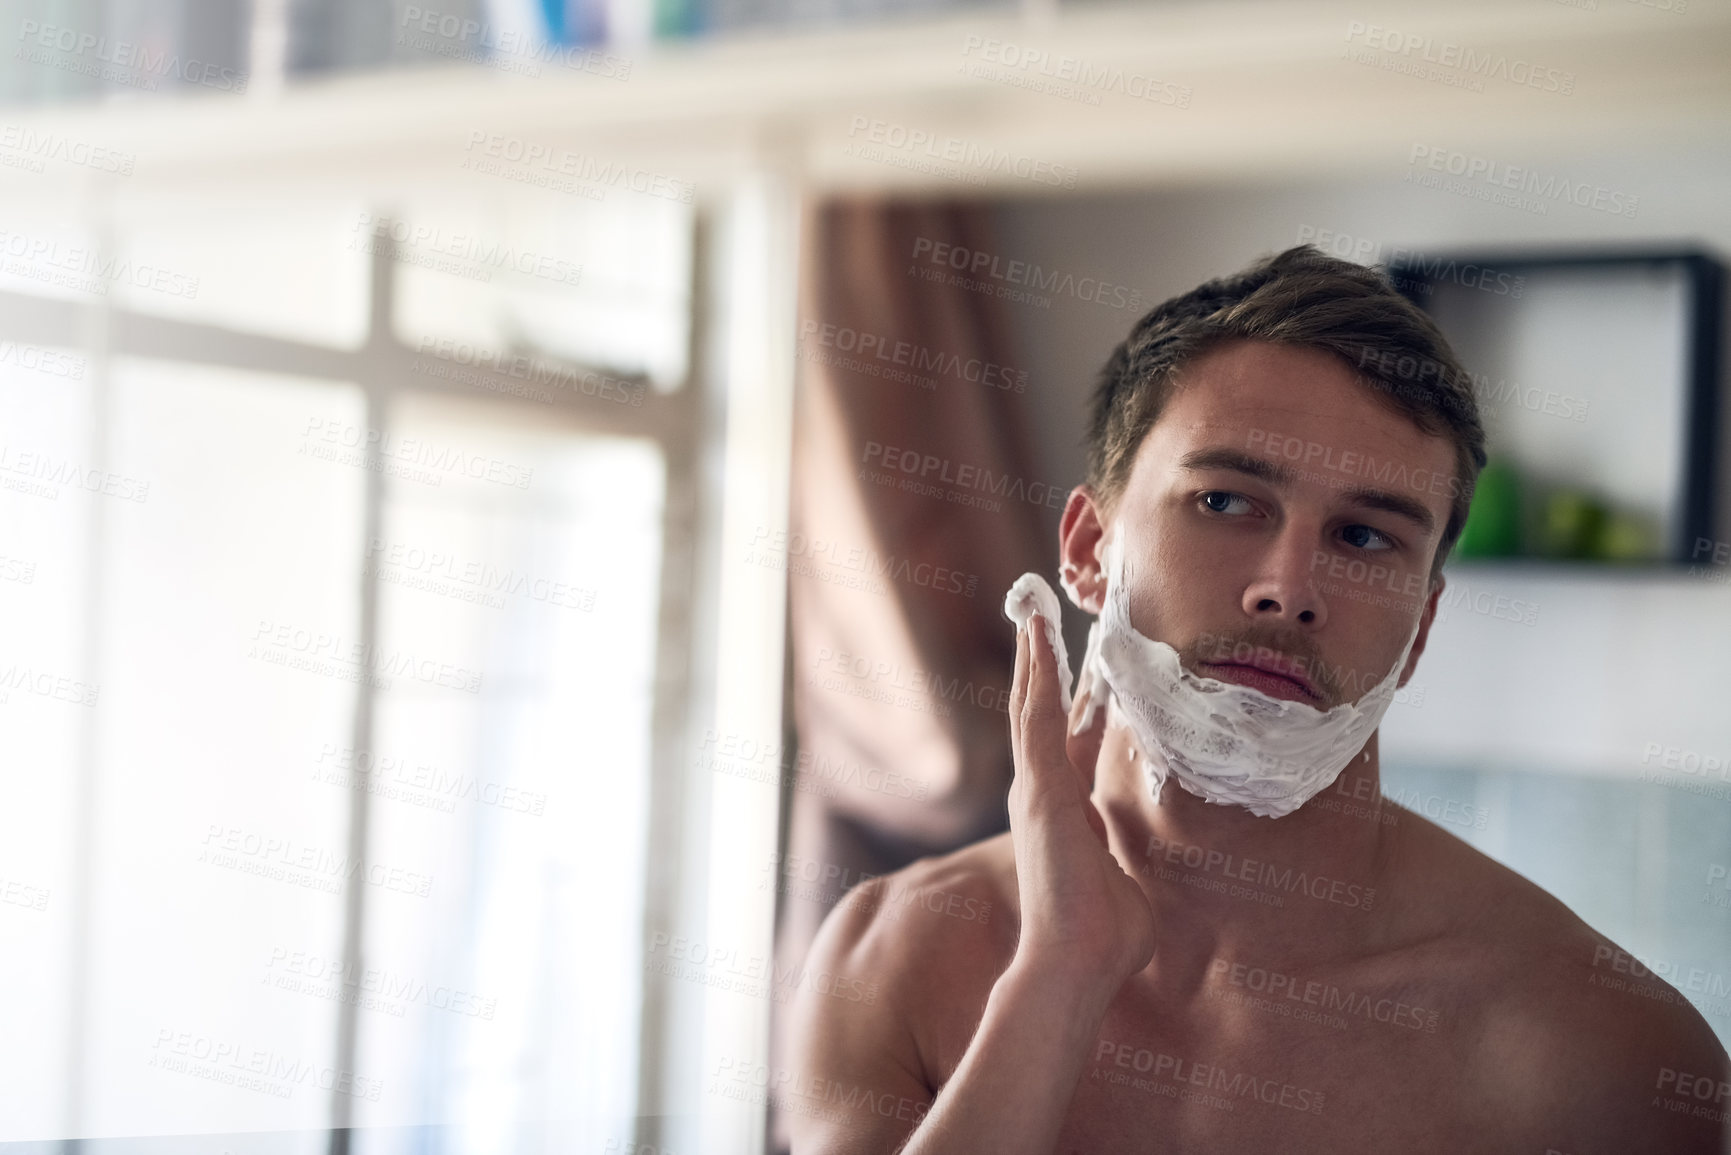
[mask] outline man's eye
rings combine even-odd
[[[1343,530],[1342,536],[1346,543],[1356,548],[1372,550],[1384,550],[1393,548],[1394,543],[1387,535],[1371,527],[1363,525],[1352,525]]]
[[[1225,491],[1210,491],[1201,496],[1201,503],[1212,512],[1224,514],[1241,514],[1249,511],[1250,505],[1249,500],[1241,495]]]

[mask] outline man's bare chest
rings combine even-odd
[[[1108,1013],[1083,1066],[1058,1151],[1093,1155],[1153,1151],[1286,1152],[1380,1150],[1459,1152],[1494,1148],[1466,1090],[1472,1032],[1455,999],[1385,984],[1334,982],[1282,984],[1271,989],[1261,975],[1219,976],[1182,1009],[1124,997]]]
[[[1335,1152],[1366,1149],[1366,1138],[1377,1137],[1374,1149],[1461,1151],[1471,1146],[1452,1134],[1468,1122],[1447,1082],[1448,1063],[1435,1037],[1377,1037],[1369,1031],[1320,1033],[1224,1018],[1218,1031],[1146,1032],[1135,1038],[1108,1021],[1081,1076],[1060,1149],[1103,1155],[1113,1152],[1192,1151]]]

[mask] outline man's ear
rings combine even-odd
[[[1441,594],[1447,581],[1439,571],[1432,583],[1430,593],[1427,597],[1413,645],[1396,688],[1404,688],[1414,675],[1420,657],[1424,651],[1430,630],[1434,622]]]
[[[1060,523],[1060,569],[1063,588],[1074,606],[1097,615],[1103,609],[1106,584],[1101,558],[1106,527],[1100,503],[1089,487],[1083,484],[1073,489],[1067,501]]]

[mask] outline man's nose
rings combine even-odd
[[[1315,534],[1304,527],[1289,523],[1274,540],[1262,561],[1257,574],[1243,592],[1243,609],[1253,618],[1278,620],[1313,629],[1326,624],[1327,606],[1312,576]]]

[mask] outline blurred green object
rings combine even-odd
[[[1564,488],[1553,491],[1544,502],[1539,530],[1540,553],[1546,557],[1560,559],[1591,559],[1597,556],[1607,517],[1607,509],[1599,500],[1587,492]]]
[[[1623,562],[1655,559],[1659,554],[1657,534],[1649,519],[1635,513],[1623,511],[1612,511],[1607,515],[1594,546],[1593,555],[1604,561]]]
[[[1521,518],[1521,478],[1516,468],[1498,461],[1490,461],[1480,472],[1467,519],[1455,549],[1455,556],[1463,558],[1517,557],[1522,551]]]

